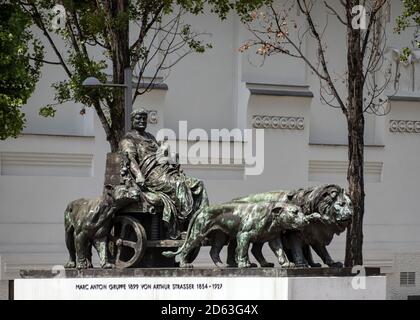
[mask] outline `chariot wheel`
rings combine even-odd
[[[114,223],[111,232],[111,238],[113,246],[112,250],[111,250],[115,260],[115,266],[120,269],[134,266],[140,262],[143,257],[146,250],[147,240],[146,233],[139,221],[132,217],[128,216],[119,216],[114,219]]]

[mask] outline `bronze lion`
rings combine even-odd
[[[115,267],[108,260],[108,251],[107,244],[113,216],[117,209],[113,204],[112,186],[106,186],[103,196],[92,199],[85,199],[83,198],[75,200],[69,203],[64,213],[65,229],[65,241],[70,257],[68,263],[64,266],[67,268],[73,268],[84,269],[92,267],[91,256],[91,249],[93,245],[97,251],[100,259],[101,268],[110,268]]]
[[[167,257],[172,257],[180,254],[180,267],[191,267],[189,256],[192,251],[201,246],[202,242],[214,232],[221,232],[229,237],[237,239],[237,247],[235,251],[235,259],[239,268],[251,267],[252,265],[249,260],[248,251],[250,244],[256,242],[268,242],[277,256],[281,265],[288,265],[288,261],[283,249],[281,241],[277,241],[279,233],[283,230],[298,230],[303,228],[308,225],[310,221],[318,219],[320,217],[317,213],[305,216],[298,206],[280,201],[275,201],[271,202],[251,203],[229,203],[207,207],[198,212],[192,219],[189,225],[185,242],[176,252],[168,251],[162,254]]]
[[[346,229],[353,215],[353,208],[351,200],[343,188],[334,184],[324,185],[299,189],[290,191],[286,190],[256,194],[241,198],[234,199],[233,202],[244,203],[260,203],[276,201],[286,201],[302,208],[303,213],[307,216],[318,212],[322,217],[312,223],[305,225],[301,231],[287,230],[282,237],[284,246],[289,259],[299,267],[320,267],[321,265],[314,262],[312,256],[310,248],[312,248],[322,260],[327,265],[331,267],[342,267],[343,263],[334,261],[328,252],[326,246],[330,244],[334,235],[338,235]],[[268,265],[261,252],[263,243],[255,243],[252,250],[260,264]]]

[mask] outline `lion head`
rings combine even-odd
[[[302,203],[305,213],[308,214],[315,212],[320,213],[323,218],[324,223],[332,227],[335,234],[340,234],[345,230],[351,220],[353,213],[353,207],[350,198],[343,188],[337,185],[332,184],[330,185],[323,185],[311,188],[305,190],[302,197],[299,199]]]
[[[347,193],[344,191],[340,194],[338,194],[336,199],[330,209],[330,214],[334,219],[336,227],[337,225],[338,232],[335,232],[338,234],[344,231],[350,222],[352,218],[353,214],[353,205],[351,200]]]
[[[314,213],[319,213],[322,218],[312,226],[317,226],[321,227],[324,233],[328,234],[331,239],[333,235],[342,233],[348,225],[353,215],[353,209],[351,201],[344,189],[337,185],[333,184],[326,185],[323,185],[289,191],[286,195],[288,201],[301,207],[305,215],[307,216]]]
[[[306,188],[302,188],[293,190],[282,190],[256,194],[251,195],[234,199],[233,202],[252,203],[268,202],[283,201],[300,207],[305,216],[317,213],[321,214],[321,218],[315,225],[320,226],[331,239],[334,233],[339,234],[345,230],[351,219],[353,214],[353,207],[350,199],[343,188],[334,184],[329,184]]]
[[[308,226],[312,220],[321,218],[320,214],[316,213],[311,215],[305,215],[300,207],[296,205],[281,201],[279,202],[275,202],[270,209],[271,212],[274,216],[277,223],[282,226],[282,229],[289,230],[301,230]]]

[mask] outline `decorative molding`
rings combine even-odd
[[[278,116],[258,115],[254,115],[252,119],[252,125],[254,128],[271,129],[278,129],[299,130],[304,130],[304,117],[290,117]]]
[[[333,143],[329,143],[311,142],[310,140],[309,145],[309,146],[320,147],[344,147],[348,148],[348,144]],[[364,147],[371,148],[383,148],[386,146],[383,144],[365,144]]]
[[[335,182],[346,179],[348,168],[348,161],[315,160],[309,160],[308,165],[308,175],[309,181],[326,182]],[[383,166],[383,162],[364,162],[364,171],[366,182],[380,182],[381,180]]]
[[[143,77],[142,80],[139,85],[139,88],[144,89],[145,89],[149,87],[150,90],[168,90],[168,85],[164,83],[164,78],[160,76],[156,76],[158,77]],[[133,76],[133,81],[132,86],[133,90],[135,90],[137,86],[138,78],[137,76]]]
[[[157,124],[159,119],[158,118],[158,111],[154,110],[147,110],[148,114],[148,123],[151,124]]]
[[[148,88],[148,86],[150,90],[160,90],[167,91],[168,89],[168,85],[164,83],[154,83],[150,84],[150,82],[142,82],[141,84],[140,82],[139,88],[144,89]],[[136,89],[137,83],[135,83],[133,82],[132,86],[134,91]]]
[[[249,90],[252,95],[257,95],[280,96],[304,97],[313,97],[313,93],[309,90],[309,86],[305,85],[282,85],[276,84],[256,83],[246,82],[246,86]]]
[[[406,120],[390,120],[390,132],[397,133],[420,133],[420,121]]]
[[[154,77],[143,77],[142,80],[139,85],[139,89],[143,89],[156,90],[161,90],[166,91],[168,90],[168,86],[167,84],[163,82],[165,78],[157,76],[159,77],[152,78]],[[138,82],[138,77],[134,75],[133,74],[132,85],[132,91],[136,90]],[[108,85],[113,83],[113,79],[111,75],[107,75],[107,81]]]
[[[395,95],[389,95],[389,101],[400,101],[415,102],[419,102],[420,100],[420,96],[418,95],[406,94],[402,93],[398,93]]]
[[[0,152],[0,175],[25,176],[69,176],[88,177],[92,176],[92,170],[93,154],[59,153],[47,153],[25,152]]]

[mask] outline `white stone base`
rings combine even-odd
[[[83,300],[87,299],[102,300],[106,299],[163,300],[293,300],[302,299],[335,300],[355,299],[362,300],[386,300],[386,276],[370,276],[365,278],[345,277],[245,277],[154,277],[98,278],[18,279],[14,281],[14,299],[19,300],[34,299],[32,300],[66,299]]]

